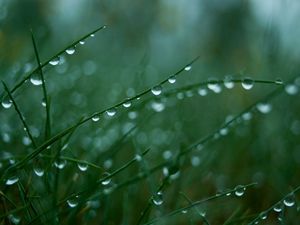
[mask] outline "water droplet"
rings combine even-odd
[[[281,202],[279,202],[274,206],[273,210],[276,212],[281,212],[283,210],[284,206],[285,205]]]
[[[116,108],[112,108],[108,110],[107,109],[106,113],[109,117],[113,117],[115,115],[117,111],[116,112]]]
[[[220,129],[219,133],[221,134],[219,135],[226,136],[227,135],[229,131],[228,128],[224,127],[225,128]]]
[[[91,34],[90,37],[95,37],[95,34]]]
[[[297,94],[299,90],[297,86],[294,84],[289,84],[285,86],[285,92],[290,95],[295,95]]]
[[[102,177],[101,181],[102,179],[101,184],[105,186],[109,184],[110,184],[111,180],[111,178],[106,178],[111,174],[107,172],[104,172],[102,176]]]
[[[208,92],[207,89],[201,88],[198,89],[198,94],[201,96],[206,96]]]
[[[243,195],[244,195],[244,193],[246,189],[243,185],[239,185],[235,187],[234,192],[235,190],[235,195],[239,197]]]
[[[95,115],[92,117],[92,121],[96,122],[100,120],[100,116],[99,115]]]
[[[59,64],[60,62],[60,57],[59,56],[55,58],[53,58],[53,59],[49,61],[49,64],[54,66]]]
[[[66,165],[67,161],[66,163],[66,160],[58,160],[54,162],[55,167],[59,169],[63,169]]]
[[[184,214],[185,214],[189,211],[186,209],[184,209],[181,211],[183,215]]]
[[[123,103],[123,106],[126,108],[128,108],[132,105],[131,100],[128,99],[127,101]]]
[[[151,108],[156,112],[162,112],[165,108],[165,104],[160,101],[152,101],[151,104]]]
[[[158,85],[154,87],[151,89],[151,91],[153,94],[153,95],[157,96],[161,94],[162,93],[162,89],[161,85]]]
[[[173,75],[168,78],[168,82],[171,84],[174,84],[176,81],[176,77],[177,76]]]
[[[163,197],[162,192],[157,192],[152,198],[152,202],[157,206],[159,206],[163,204]]]
[[[287,196],[286,197],[283,201],[284,205],[288,207],[291,207],[295,205],[295,200],[296,202],[294,194],[290,194]]]
[[[252,113],[250,112],[246,112],[242,114],[242,119],[246,121],[253,119],[252,118]]]
[[[71,55],[75,53],[75,47],[72,47],[66,50],[66,52],[67,54]]]
[[[87,171],[88,167],[88,164],[84,163],[78,163],[77,165],[79,169],[79,170],[85,172],[83,171]]]
[[[135,160],[139,162],[142,160],[142,156],[138,154],[136,155],[135,156]]]
[[[249,90],[253,88],[254,84],[254,80],[251,78],[247,77],[243,79],[242,82],[242,86],[245,90]]]
[[[277,79],[276,78],[275,83],[279,85],[283,84],[283,83],[282,79]]]
[[[35,73],[31,75],[30,80],[30,81],[33,85],[38,86],[42,84],[42,81],[40,73]]]
[[[6,95],[2,100],[1,105],[2,103],[3,108],[8,109],[12,106],[12,102],[8,95]]]
[[[264,102],[265,103],[258,103],[256,107],[257,107],[258,111],[264,114],[265,114],[269,113],[272,109],[272,105],[268,103]]]
[[[77,206],[78,204],[78,196],[73,197],[75,198],[69,199],[68,198],[67,203],[70,208],[73,208]]]
[[[5,184],[8,185],[12,185],[19,181],[19,178],[16,176],[12,176],[14,177],[9,177],[11,178],[7,179]]]
[[[232,77],[225,77],[224,82],[224,86],[228,89],[232,89],[234,86],[235,85],[232,79]]]
[[[86,41],[82,40],[78,42],[80,43],[78,44],[84,45],[86,43],[84,42]]]
[[[33,169],[34,172],[37,176],[42,177],[44,174],[44,170],[41,168],[37,167]]]
[[[184,69],[185,71],[189,71],[193,68],[192,67],[191,65],[187,65]]]
[[[262,212],[259,214],[259,218],[263,220],[267,219],[268,213],[266,212]]]
[[[9,216],[8,214],[8,219],[9,219],[11,223],[15,224],[19,224],[21,220],[21,218],[15,215],[11,214]]]
[[[222,90],[222,89],[218,81],[219,80],[213,79],[215,78],[210,78],[208,81],[207,85],[208,89],[209,89],[216,93],[220,93]]]
[[[192,156],[191,159],[191,164],[194,168],[195,167],[199,166],[201,162],[200,157],[196,156]]]
[[[43,98],[41,103],[43,107],[46,107],[46,102],[45,98]]]

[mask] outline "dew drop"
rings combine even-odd
[[[19,181],[19,178],[16,176],[12,176],[14,177],[10,177],[10,178],[6,180],[5,184],[8,185],[12,185]]]
[[[115,115],[117,111],[116,112],[116,108],[112,108],[108,110],[107,109],[106,113],[109,117],[113,117]]]
[[[189,71],[193,68],[192,67],[191,65],[187,65],[184,69],[185,71]]]
[[[201,88],[198,89],[198,94],[201,96],[206,96],[208,93],[207,89]]]
[[[262,212],[259,214],[259,218],[262,220],[266,220],[268,215],[268,213],[266,212]]]
[[[219,83],[217,82],[219,81],[213,78],[210,78],[208,81],[207,85],[208,89],[209,89],[216,93],[220,93],[222,90],[222,89]]]
[[[189,211],[186,209],[184,209],[181,211],[183,215],[184,214],[185,214]]]
[[[280,85],[284,84],[283,83],[282,79],[276,79],[275,82],[276,84]]]
[[[44,170],[41,168],[37,167],[33,169],[33,170],[35,174],[36,175],[40,177],[42,177],[44,174]]]
[[[15,224],[19,224],[21,220],[21,218],[15,215],[11,214],[9,215],[8,216],[8,217],[11,223]]]
[[[104,172],[102,175],[101,184],[105,186],[109,184],[110,184],[111,180],[111,178],[106,178],[111,174],[107,172]]]
[[[63,169],[66,165],[67,161],[66,163],[66,160],[58,160],[54,162],[54,166],[59,169]]]
[[[99,121],[100,120],[100,116],[98,115],[96,115],[92,117],[92,121],[95,122]]]
[[[88,167],[88,164],[84,163],[78,163],[77,166],[79,169],[79,170],[85,172],[83,171],[87,171]]]
[[[242,119],[246,121],[253,119],[252,118],[252,113],[250,112],[246,112],[242,114]]]
[[[2,99],[1,105],[2,103],[3,108],[8,109],[12,106],[12,102],[8,95],[6,96]]]
[[[244,195],[244,193],[246,189],[243,185],[239,185],[235,187],[234,192],[235,190],[235,195],[239,197],[243,195]]]
[[[199,157],[197,156],[192,156],[191,159],[191,165],[194,167],[196,167],[200,165],[201,161]]]
[[[90,37],[95,37],[95,34],[91,34]]]
[[[284,205],[288,207],[291,207],[295,205],[295,198],[294,194],[289,194],[283,201]]]
[[[138,154],[136,155],[135,156],[135,160],[139,162],[142,160],[142,156]]]
[[[30,81],[33,85],[38,86],[42,84],[42,82],[41,75],[39,73],[36,73],[32,74],[30,78]]]
[[[276,212],[281,212],[283,210],[284,206],[285,205],[281,202],[279,202],[274,206],[273,210]]]
[[[269,113],[272,109],[272,105],[268,103],[264,102],[265,103],[261,102],[263,103],[258,103],[256,106],[259,112],[264,113],[262,114],[266,114]]]
[[[67,200],[67,203],[70,208],[73,208],[77,206],[78,204],[78,196],[75,197],[71,199]]]
[[[224,86],[228,89],[232,89],[234,87],[234,83],[231,77],[225,77],[224,82]]]
[[[162,89],[161,85],[158,85],[154,87],[151,89],[152,94],[156,96],[160,95],[162,93]]]
[[[159,206],[163,204],[163,197],[162,192],[157,192],[152,198],[152,202],[157,206]]]
[[[228,128],[224,127],[225,128],[220,129],[219,133],[221,134],[219,135],[226,136],[227,135],[229,131]]]
[[[46,102],[45,98],[43,98],[41,103],[43,107],[46,107]]]
[[[254,80],[251,78],[247,77],[243,79],[241,85],[242,83],[242,87],[246,90],[249,90],[253,88],[254,84]]]
[[[60,62],[60,57],[59,56],[55,58],[53,58],[53,59],[49,61],[49,64],[54,66],[59,64]]]
[[[285,86],[285,92],[290,95],[295,95],[297,94],[299,90],[297,86],[294,84],[289,84]]]
[[[82,40],[78,42],[80,43],[78,44],[84,45],[86,43],[84,42],[86,41]]]
[[[173,75],[168,78],[168,82],[171,84],[174,84],[176,81],[176,77],[177,76]]]
[[[159,101],[155,101],[151,102],[151,108],[156,112],[162,112],[165,108],[165,104]]]
[[[75,53],[75,47],[72,47],[66,50],[66,52],[67,54],[71,55]]]
[[[127,101],[123,103],[123,107],[128,108],[132,105],[131,101],[128,99]]]

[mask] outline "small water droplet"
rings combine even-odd
[[[43,107],[46,107],[46,102],[45,98],[43,98],[41,103]]]
[[[225,77],[224,82],[224,86],[228,89],[232,89],[234,86],[235,85],[232,79],[232,77]]]
[[[206,96],[208,93],[207,89],[201,88],[198,89],[198,94],[201,96]]]
[[[138,154],[136,155],[135,156],[135,160],[139,162],[142,160],[142,156]]]
[[[100,120],[100,116],[99,115],[95,115],[92,117],[92,121],[95,122],[96,122]]]
[[[185,71],[189,71],[193,68],[192,67],[191,65],[187,65],[184,69]]]
[[[6,180],[5,184],[8,185],[12,185],[19,181],[19,178],[16,176],[12,176],[14,177],[10,177],[10,178]]]
[[[73,208],[77,206],[78,204],[78,196],[74,196],[76,197],[67,200],[67,203],[70,208]]]
[[[168,82],[171,84],[174,84],[176,81],[176,77],[177,76],[173,75],[168,78]]]
[[[242,119],[246,121],[253,119],[252,118],[252,113],[250,112],[246,112],[242,114]]]
[[[282,79],[277,79],[276,78],[275,83],[279,85],[283,84],[283,83]]]
[[[66,52],[67,54],[71,55],[75,53],[75,47],[72,47],[66,50]]]
[[[298,92],[299,91],[298,86],[297,86],[294,84],[289,84],[285,86],[285,92],[290,95],[296,95]]]
[[[86,41],[82,40],[78,42],[80,43],[78,44],[84,45],[86,43],[84,42]]]
[[[284,206],[285,205],[281,202],[279,202],[274,206],[273,210],[276,212],[281,212],[283,210]]]
[[[247,77],[243,79],[241,85],[242,83],[242,87],[246,90],[249,90],[253,88],[254,84],[254,80],[252,78],[248,77]]]
[[[243,185],[239,185],[235,187],[234,192],[235,190],[235,195],[239,197],[243,195],[244,195],[244,193],[246,189]]]
[[[262,114],[266,114],[269,113],[272,109],[272,105],[268,103],[264,102],[260,103],[259,102],[256,106],[259,112],[264,113]]]
[[[266,212],[262,212],[259,214],[259,218],[262,220],[263,220],[267,219],[268,213]]]
[[[12,106],[12,101],[7,94],[2,100],[1,105],[2,103],[3,108],[8,109]]]
[[[227,135],[229,131],[228,128],[224,127],[225,128],[220,129],[219,133],[221,134],[219,135],[226,136]]]
[[[288,207],[291,207],[295,205],[295,200],[296,202],[294,194],[290,194],[287,196],[286,197],[283,201],[284,205]]]
[[[60,57],[59,56],[55,58],[53,58],[53,59],[49,61],[49,64],[54,66],[59,64],[60,62]]]
[[[44,174],[44,170],[42,168],[38,167],[37,167],[33,169],[34,172],[37,176],[42,177]]]
[[[191,164],[194,168],[195,167],[199,166],[201,162],[200,157],[196,156],[192,156],[191,159]]]
[[[79,169],[79,170],[85,172],[83,171],[87,171],[88,167],[88,164],[84,163],[78,163],[77,165]]]
[[[131,100],[127,99],[129,100],[126,100],[123,104],[124,107],[127,108],[128,108],[132,105]]]
[[[163,197],[162,192],[157,192],[152,198],[152,202],[157,206],[159,206],[163,204]]]
[[[160,95],[162,93],[162,89],[161,85],[158,85],[154,87],[151,89],[152,94],[156,96]]]
[[[152,101],[151,104],[151,108],[156,112],[162,112],[165,108],[165,104],[160,101]]]
[[[183,215],[184,214],[185,214],[189,211],[186,209],[184,209],[181,211]]]
[[[207,86],[208,88],[209,89],[216,93],[220,93],[222,90],[222,89],[217,79],[211,78],[208,80]]]
[[[90,37],[95,37],[95,34],[91,34]]]
[[[58,160],[54,162],[54,166],[59,169],[63,169],[66,165],[67,161],[66,163],[66,160]]]
[[[116,112],[116,108],[112,108],[108,110],[107,109],[106,113],[109,117],[113,117],[115,115],[117,111]]]
[[[111,174],[107,172],[104,172],[102,175],[101,184],[105,186],[109,184],[110,184],[111,180],[111,178],[107,177]]]
[[[35,73],[31,75],[30,80],[31,83],[36,86],[42,85],[42,81],[40,73]]]

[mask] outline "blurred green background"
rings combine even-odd
[[[29,30],[33,29],[42,63],[73,41],[102,25],[107,25],[106,29],[100,31],[92,38],[87,39],[84,45],[77,45],[74,55],[64,55],[64,62],[54,67],[50,65],[44,68],[45,78],[51,102],[52,128],[54,134],[76,122],[81,116],[105,109],[154,85],[174,73],[198,55],[200,59],[193,65],[192,70],[179,76],[175,84],[163,86],[163,91],[177,87],[204,81],[210,78],[222,79],[228,75],[239,78],[248,77],[255,79],[274,80],[279,78],[286,81],[299,74],[300,34],[300,2],[296,0],[223,0],[163,0],[159,1],[127,0],[120,1],[72,0],[33,1],[0,0],[0,77],[11,87],[37,66]],[[180,190],[196,200],[239,184],[258,182],[257,186],[238,200],[224,200],[207,206],[206,215],[213,224],[222,224],[239,206],[250,215],[263,211],[287,193],[300,184],[300,139],[299,96],[298,91],[292,95],[285,93],[272,100],[272,111],[267,115],[256,114],[252,120],[236,127],[225,137],[211,143],[200,152],[190,154],[186,160],[199,159],[199,164],[192,166],[185,164],[181,172],[182,178],[172,192]],[[221,125],[229,115],[237,114],[275,89],[276,85],[255,84],[252,90],[246,91],[238,83],[235,88],[228,91],[225,87],[219,95],[211,92],[205,97],[198,96],[197,91],[183,93],[184,98],[180,100],[175,97],[165,99],[165,110],[154,114],[151,105],[144,105],[129,113],[121,110],[113,119],[102,118],[98,124],[87,123],[75,134],[68,146],[70,154],[92,162],[98,154],[105,153],[131,127],[137,124],[138,130],[122,144],[119,155],[112,159],[101,157],[95,163],[106,166],[112,160],[114,164],[108,169],[116,169],[129,160],[136,151],[151,148],[148,163],[151,167],[161,162],[166,151],[176,152],[211,133]],[[43,98],[42,89],[28,82],[14,94],[39,144],[43,143],[44,109],[41,104]],[[22,126],[13,108],[0,110],[1,148],[3,159],[7,156],[30,152]],[[135,221],[150,195],[147,185],[143,183],[132,187],[136,194],[129,209],[128,223]],[[116,224],[122,221],[123,204],[112,205],[111,224]],[[299,207],[286,211],[288,224],[296,224],[299,219]],[[121,202],[128,195],[134,195],[129,188],[112,197]],[[175,207],[170,203],[174,197],[170,191],[165,211]],[[122,181],[136,173],[137,168],[119,177]],[[154,178],[158,186],[161,174]],[[271,214],[269,221],[276,220],[276,215]],[[187,224],[187,220],[181,218],[178,223]],[[62,177],[67,176],[75,170],[70,169]]]

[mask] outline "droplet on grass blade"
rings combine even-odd
[[[151,89],[152,94],[156,96],[160,95],[162,93],[162,89],[161,85],[158,85],[154,87]]]
[[[249,90],[253,88],[254,84],[254,80],[252,78],[248,77],[247,77],[243,79],[241,85],[242,83],[242,87],[246,90]]]

